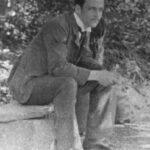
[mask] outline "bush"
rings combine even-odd
[[[150,14],[149,16],[150,0],[106,0],[105,7],[104,17],[107,25],[107,29],[104,41],[105,49],[105,68],[111,69],[118,65],[124,70],[122,74],[126,73],[126,59],[136,62],[137,66],[141,69],[141,73],[145,78],[149,78],[150,70],[150,43],[149,45],[150,37]],[[32,39],[37,33],[41,27],[46,21],[47,15],[55,16],[68,10],[72,10],[73,6],[73,0],[62,0],[64,1],[56,0],[21,0],[12,0],[13,4],[11,8],[3,20],[0,20],[0,40],[3,42],[4,48],[6,47],[11,49],[11,51],[15,52],[19,49],[23,49]]]

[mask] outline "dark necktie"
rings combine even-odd
[[[86,44],[87,38],[87,32],[85,31],[83,32],[79,32],[81,33],[80,42],[80,48],[81,48]]]
[[[81,35],[80,40],[79,38],[80,47],[83,46],[84,41],[85,43],[86,35],[86,31],[82,31],[82,30],[78,25],[78,29]]]
[[[80,48],[79,57],[77,61],[78,63],[80,59],[81,57],[81,53],[85,50],[83,49],[89,48],[89,35],[87,31],[81,32],[81,31],[80,29],[81,36],[79,42],[80,44]]]

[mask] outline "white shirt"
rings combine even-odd
[[[83,32],[87,31],[85,32],[91,32],[91,27],[85,28],[85,26],[83,22],[78,15],[74,12],[74,16],[77,24],[81,29],[82,33]]]

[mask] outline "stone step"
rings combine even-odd
[[[45,106],[23,106],[17,103],[14,102],[12,103],[1,106],[0,107],[0,150],[55,150],[55,137],[54,128],[55,130],[54,123],[54,119],[55,121],[54,114],[54,109],[53,105]],[[82,145],[79,134],[76,120],[74,120],[74,125],[75,147],[78,149],[82,150]]]
[[[3,122],[8,122],[22,120],[26,119],[30,119],[41,118],[47,115],[48,115],[54,111],[54,108],[52,104],[51,105],[41,106],[24,106],[19,104],[15,101],[14,101],[10,103],[5,105],[0,106],[0,123]]]
[[[0,150],[50,150],[54,150],[54,121],[54,117],[52,112],[54,111],[53,106],[54,105],[44,106],[25,106],[21,105],[14,101],[10,103],[5,105],[0,106]]]
[[[0,150],[54,150],[54,124],[53,119],[40,119],[42,120],[37,119],[33,120],[23,120],[6,123],[0,123]]]

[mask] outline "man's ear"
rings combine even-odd
[[[76,15],[77,13],[80,17],[81,11],[81,6],[80,5],[76,5],[75,8]]]

